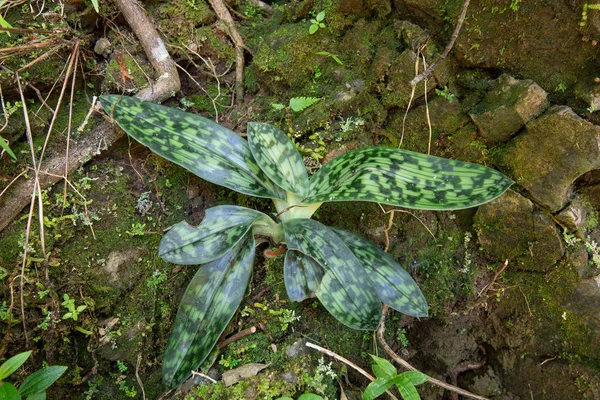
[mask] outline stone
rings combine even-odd
[[[110,41],[106,38],[101,38],[96,41],[94,48],[94,52],[99,55],[104,56],[102,57],[106,58],[109,56],[112,51],[112,45]]]
[[[226,387],[233,385],[239,382],[244,379],[250,378],[257,375],[259,372],[268,367],[268,364],[254,363],[250,363],[239,367],[232,370],[227,371],[223,373],[222,378],[223,382]]]
[[[582,201],[580,197],[576,196],[570,204],[554,216],[559,223],[570,231],[578,231],[584,234],[588,214],[593,210],[588,210],[588,206]]]
[[[600,334],[600,275],[582,281],[567,300],[565,306],[570,310],[582,316],[594,332],[596,336]]]
[[[469,115],[477,127],[482,138],[487,145],[493,145],[508,141],[512,135],[516,133],[526,124],[542,113],[548,106],[547,93],[532,80],[517,80],[506,74],[497,79],[482,101],[472,109]]]
[[[306,353],[307,353],[305,342],[304,340],[299,340],[289,346],[285,349],[285,353],[288,358],[295,358]]]
[[[503,262],[509,259],[510,267],[523,270],[547,272],[564,255],[564,248],[560,232],[549,215],[535,207],[531,201],[510,189],[504,195],[493,201],[480,206],[475,216],[475,224],[480,246],[487,257],[497,262]]]
[[[294,384],[297,383],[298,379],[297,375],[292,371],[289,371],[282,374],[281,379],[288,383]]]
[[[403,108],[407,106],[411,98],[412,88],[410,82],[414,77],[415,65],[417,61],[417,54],[411,50],[405,50],[397,59],[393,61],[389,69],[388,82],[381,96],[382,104],[386,107],[399,107]],[[425,85],[424,80],[415,86],[415,99],[420,97],[424,94]],[[428,85],[428,91],[433,91],[436,85],[432,83]],[[422,61],[419,60],[419,65],[421,72],[423,69]]]
[[[573,184],[582,174],[600,168],[600,128],[582,119],[567,106],[553,106],[539,118],[527,125],[524,131],[508,143],[505,149],[497,158],[500,168],[521,187],[528,191],[530,198],[553,212],[561,210],[572,196]]]
[[[115,250],[109,253],[106,263],[103,265],[102,270],[107,276],[108,282],[116,288],[121,290],[131,288],[136,282],[136,278],[142,272],[137,268],[130,268],[132,263],[136,262],[139,258],[145,254],[147,250],[140,248],[133,248],[131,249],[121,251]]]

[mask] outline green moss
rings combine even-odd
[[[518,285],[524,293],[514,292],[515,300],[523,306],[523,295],[528,299],[529,315],[533,318],[536,342],[547,343],[552,346],[562,359],[572,362],[583,362],[589,365],[594,365],[600,356],[599,349],[593,338],[591,328],[581,316],[573,312],[565,306],[568,297],[579,281],[579,275],[576,269],[567,263],[560,263],[556,269],[547,274],[535,274],[519,272],[508,272],[505,277],[508,286]]]
[[[203,0],[175,0],[166,2],[158,2],[148,8],[148,12],[152,15],[157,22],[160,30],[167,38],[169,42],[176,43],[184,43],[189,44],[189,40],[194,37],[196,27],[211,24],[216,21],[216,16],[207,2]]]
[[[259,79],[276,92],[282,89],[282,93],[289,93],[289,87],[298,90],[308,86],[314,73],[313,66],[318,65],[325,61],[324,57],[314,54],[318,51],[328,49],[327,43],[329,39],[321,35],[321,39],[308,33],[308,27],[303,23],[281,25],[276,31],[269,33],[258,46],[253,59]]]

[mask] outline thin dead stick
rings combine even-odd
[[[226,32],[233,42],[236,54],[236,85],[235,90],[236,100],[238,104],[242,102],[244,93],[243,88],[244,56],[243,51],[246,47],[241,36],[235,26],[234,20],[222,0],[209,0],[210,3],[217,16],[225,25],[225,30]]]
[[[463,6],[460,16],[454,31],[451,38],[444,51],[436,60],[433,64],[422,73],[414,78],[410,83],[413,87],[417,85],[422,80],[430,75],[439,63],[442,60],[446,58],[453,47],[456,40],[458,36],[465,19],[469,4],[471,0],[465,0]]]
[[[527,306],[528,310],[530,316],[533,316],[533,314],[530,307],[529,302],[526,295],[525,294],[520,286],[517,286],[524,298]]]
[[[38,172],[41,167],[42,161],[55,123],[62,103],[62,100],[68,84],[68,80],[71,75],[73,71],[73,66],[78,53],[79,45],[79,41],[76,42],[70,57],[65,77],[54,112],[48,130],[40,156],[40,158],[37,164],[36,168]]]
[[[508,264],[508,259],[507,259],[504,264],[496,273],[490,282],[478,293],[478,297],[481,297],[487,293],[487,292],[495,282],[502,272],[507,268]]]
[[[384,338],[385,328],[385,321],[388,309],[388,305],[383,304],[382,315],[379,327],[377,330],[377,337],[385,352],[397,363],[403,368],[408,370],[417,371],[418,370],[395,353],[387,343]],[[459,394],[466,397],[478,400],[490,400],[486,398],[472,393],[429,376],[428,382],[432,383],[445,389]]]
[[[79,41],[77,41],[75,45],[74,54],[74,65],[72,71],[71,89],[69,105],[69,110],[67,132],[67,137],[65,155],[65,181],[63,195],[63,211],[67,203],[67,191],[68,171],[69,155],[71,136],[72,124],[73,106],[75,87],[79,54],[78,49]],[[57,109],[59,107],[57,104]],[[89,222],[91,223],[91,219]]]
[[[225,348],[230,344],[246,336],[248,336],[256,332],[257,328],[253,326],[253,327],[245,329],[233,335],[225,340],[220,344],[219,345],[219,349],[223,349]]]
[[[142,393],[142,400],[146,399],[144,387],[143,383],[139,375],[139,370],[141,363],[142,358],[142,354],[140,353],[139,352],[137,359],[135,373],[136,379],[141,389]]]
[[[132,0],[114,0],[116,4],[140,42],[158,77],[153,86],[143,89],[136,95],[138,99],[160,103],[180,91],[180,82],[175,63],[169,55],[162,40],[146,14],[139,4]],[[103,122],[85,135],[80,137],[73,141],[69,157],[69,170],[72,172],[87,162],[95,155],[108,148],[118,139],[123,136],[123,131],[115,128],[111,122]],[[9,195],[4,197],[0,203],[0,231],[6,228],[27,205],[31,201],[30,194],[32,189],[36,183],[34,179],[27,179],[15,183]],[[60,177],[41,176],[40,187],[44,188],[49,187],[61,180],[64,173],[64,154],[59,154],[44,162],[44,172],[48,172]]]
[[[427,77],[424,81],[424,98],[425,102],[426,116],[428,127],[429,134],[428,143],[428,150],[427,154],[430,155],[431,153],[432,131],[432,128],[429,110],[427,94],[428,93],[427,82],[428,84],[428,80]],[[423,65],[426,70],[427,65],[426,61],[425,56],[421,51],[421,55],[423,60]]]
[[[0,199],[8,189],[22,176],[27,173],[27,169],[26,169],[21,172],[21,173],[11,180],[11,181],[0,193]]]
[[[60,50],[67,45],[63,43],[62,43],[33,60],[24,66],[18,69],[19,70],[16,71],[21,72],[29,68],[37,63],[42,61],[46,59]]]
[[[384,229],[385,236],[386,240],[386,244],[384,252],[388,252],[390,240],[389,237],[389,231],[393,225],[394,213],[399,212],[405,213],[410,215],[416,219],[422,224],[432,237],[435,241],[436,237],[433,233],[421,219],[414,214],[406,210],[396,209],[386,211],[380,203],[377,203],[380,207],[384,214],[390,214],[390,217],[388,221],[388,225],[386,229]]]
[[[6,110],[3,94],[1,84],[0,87],[0,102],[3,113],[5,120],[4,124],[0,128],[0,132],[4,131],[4,129],[8,126],[9,120],[9,116]],[[2,154],[4,152],[3,150]]]
[[[411,96],[408,104],[403,118],[402,125],[402,129],[401,138],[399,143],[398,148],[401,148],[405,134],[405,125],[408,114],[414,98],[416,90],[416,85],[412,85]],[[415,61],[415,76],[418,76],[419,70],[419,59],[418,54]]]
[[[209,376],[200,372],[194,371],[192,371],[192,375],[199,376],[209,381],[214,384],[215,383],[217,383],[218,382]]]
[[[330,356],[339,361],[351,367],[364,376],[370,380],[374,382],[375,378],[364,370],[353,363],[349,360],[329,350],[314,344],[308,341],[306,344],[307,347],[312,348]],[[389,390],[385,392],[393,399],[398,400]]]
[[[18,46],[9,47],[5,48],[0,48],[0,55],[7,53],[11,56],[15,54],[11,53],[17,53],[21,51],[24,51],[29,53],[35,50],[40,50],[38,49],[49,47],[58,43],[58,40],[50,40],[52,41],[34,43]]]
[[[83,132],[89,121],[89,119],[92,114],[93,113],[96,106],[97,98],[98,100],[97,96],[93,96],[92,101],[92,103],[85,117],[83,122],[81,124],[77,129],[78,132],[81,133]]]
[[[0,27],[0,31],[3,31],[19,33],[31,33],[52,34],[59,34],[66,33],[69,31],[62,29],[52,30],[48,30],[28,29],[16,28]]]

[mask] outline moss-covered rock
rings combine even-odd
[[[507,141],[526,124],[542,113],[548,105],[547,95],[545,91],[534,82],[530,80],[519,81],[507,75],[502,75],[494,84],[480,103],[471,110],[469,114],[478,129],[481,136],[487,145],[493,145]]]
[[[572,185],[577,178],[590,171],[600,168],[600,150],[597,143],[600,138],[600,127],[593,125],[576,115],[569,107],[553,106],[547,112],[527,126],[524,132],[513,139],[499,156],[500,164],[509,176],[519,185],[528,191],[529,195],[537,202],[552,211],[556,211],[564,207],[572,192]]]
[[[560,233],[549,216],[535,207],[532,202],[510,189],[501,197],[489,203],[483,205],[478,209],[475,219],[479,242],[485,254],[494,261],[501,262],[508,260],[511,266],[518,269],[537,271],[548,271],[563,256],[564,252]]]

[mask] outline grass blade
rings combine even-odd
[[[351,151],[331,161],[313,175],[310,184],[310,196],[304,200],[307,204],[329,201],[371,201],[403,207],[430,210],[457,210],[476,206],[497,198],[512,185],[512,181],[498,171],[480,165],[431,156],[400,149],[381,147],[371,147]]]
[[[267,178],[253,158],[248,143],[232,131],[208,119],[190,113],[148,102],[144,102],[131,97],[121,97],[117,95],[100,96],[103,108],[128,134],[157,154],[183,167],[200,177],[208,181],[242,193],[259,197],[285,199],[285,192]]]
[[[197,369],[210,353],[219,338],[233,317],[242,299],[250,278],[253,266],[255,241],[250,233],[232,249],[222,257],[201,267],[193,278],[184,294],[179,307],[174,326],[166,348],[163,364],[163,379],[166,386],[173,388],[180,384],[191,375],[192,370]]]

